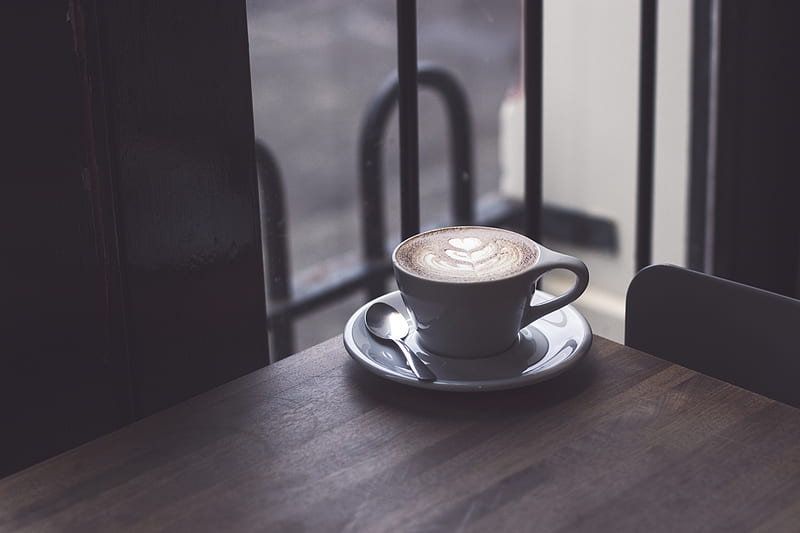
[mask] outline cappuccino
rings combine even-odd
[[[465,226],[447,228],[426,232],[412,237],[400,244],[395,253],[396,264],[404,270],[419,277],[436,281],[453,282],[479,282],[496,280],[512,276],[528,269],[538,261],[539,250],[536,244],[526,237],[510,231],[494,228]]]

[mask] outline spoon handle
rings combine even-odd
[[[407,364],[416,376],[419,381],[435,381],[436,377],[402,339],[393,339],[396,344],[405,357]]]

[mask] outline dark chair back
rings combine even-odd
[[[625,332],[625,344],[681,365],[800,408],[800,343],[797,338],[800,327],[800,301],[731,281],[671,265],[654,265],[641,270],[632,280],[627,293]]]

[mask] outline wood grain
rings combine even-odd
[[[124,530],[405,531],[674,531],[791,530],[800,518],[800,411],[598,337],[585,361],[559,378],[523,389],[489,393],[450,393],[413,389],[369,375],[347,356],[338,337],[32,468],[0,481],[0,530]]]

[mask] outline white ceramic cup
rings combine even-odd
[[[419,344],[433,354],[457,358],[472,358],[496,355],[510,348],[518,341],[520,330],[545,315],[571,303],[581,295],[588,285],[589,275],[586,265],[580,259],[553,251],[519,234],[512,235],[515,240],[523,240],[536,254],[535,261],[522,270],[501,278],[481,281],[443,281],[415,273],[398,263],[398,251],[430,231],[405,239],[396,247],[392,255],[395,278],[404,302],[415,322]],[[544,274],[555,269],[566,269],[575,275],[575,283],[567,292],[544,303],[531,305],[537,282]],[[482,230],[513,233],[503,229],[472,226],[461,226],[457,228],[443,228],[435,231],[476,228]]]

